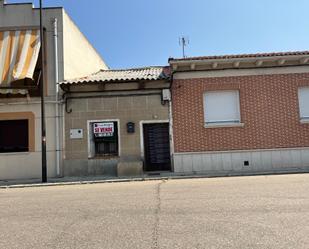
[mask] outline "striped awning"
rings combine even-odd
[[[0,31],[0,93],[17,93],[24,94],[26,90],[11,89],[7,89],[11,87],[11,82],[22,79],[28,78],[32,79],[34,71],[38,58],[41,44],[40,43],[40,31],[37,29],[32,29],[30,30]],[[6,89],[1,89],[1,87],[5,87]]]

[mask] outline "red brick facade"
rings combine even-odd
[[[309,86],[309,74],[282,74],[280,75],[246,76],[230,77],[206,78],[193,79],[175,80],[172,85],[173,105],[174,140],[175,152],[223,151],[234,150],[268,149],[279,148],[309,147],[309,123],[305,124],[300,124],[298,97],[298,87],[303,86]],[[204,128],[203,93],[209,90],[239,90],[240,96],[240,104],[241,122],[244,123],[244,127]]]

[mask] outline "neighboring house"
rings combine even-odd
[[[170,88],[169,67],[148,67],[123,70],[102,70],[90,76],[62,82],[61,87],[64,92],[65,108],[65,147],[64,176],[96,175],[140,175],[145,172],[156,171],[167,171],[171,170],[169,118],[170,112]]]
[[[45,79],[48,177],[94,175],[139,175],[156,172],[173,172],[177,174],[188,174],[201,173],[218,175],[223,174],[247,174],[269,172],[303,172],[309,170],[309,52],[296,52],[199,57],[169,60],[170,67],[152,67],[118,70],[109,70],[102,59],[65,12],[63,8],[43,8],[43,18],[45,50]],[[6,4],[0,0],[0,179],[41,178],[41,140],[40,75],[41,46],[39,36],[39,11],[30,4]]]
[[[309,170],[309,52],[291,52],[287,53],[251,54],[240,55],[199,57],[169,60],[172,70],[172,94],[174,154],[174,172],[179,173],[196,173],[219,174],[275,172],[300,172]]]
[[[39,9],[33,8],[32,4],[4,4],[4,0],[0,0],[0,179],[36,178],[41,176],[41,119],[39,87],[38,85],[40,72],[40,50],[41,46],[39,36]],[[63,144],[62,140],[63,118],[62,107],[58,99],[58,82],[66,79],[85,76],[100,69],[107,69],[106,64],[65,12],[63,8],[43,8],[43,25],[45,30],[46,62],[45,60],[46,73],[45,78],[47,141],[48,176],[52,177],[62,175],[61,168]]]

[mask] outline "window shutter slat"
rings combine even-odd
[[[212,91],[204,93],[204,108],[205,122],[208,123],[234,122],[240,122],[239,99],[239,91]]]
[[[301,119],[309,119],[309,87],[301,87],[303,88],[299,88],[299,97],[300,115]]]

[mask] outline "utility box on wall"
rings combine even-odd
[[[83,137],[83,129],[70,129],[70,139],[82,139]]]
[[[128,122],[127,125],[127,133],[134,133],[135,131],[135,123],[131,122]]]
[[[165,101],[170,101],[171,99],[171,93],[169,89],[163,89],[162,92],[162,100]]]

